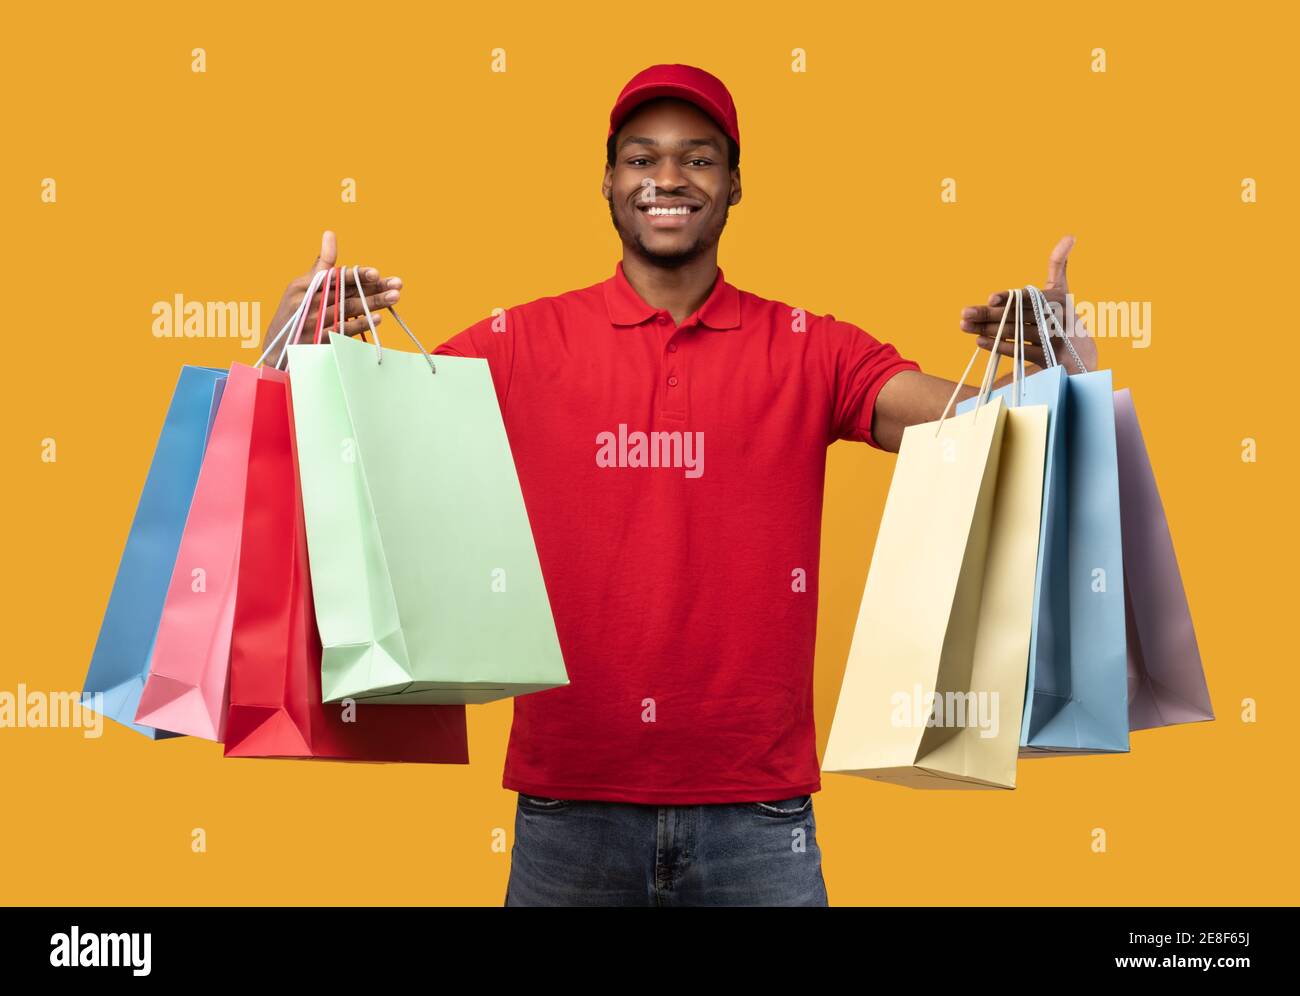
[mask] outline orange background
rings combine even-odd
[[[309,266],[326,226],[339,232],[342,259],[404,277],[403,317],[433,345],[491,311],[608,277],[620,250],[599,191],[607,111],[623,82],[646,64],[679,61],[702,65],[729,83],[741,113],[745,200],[732,210],[719,261],[738,287],[856,322],[938,374],[957,376],[970,353],[957,313],[1007,285],[1044,281],[1047,253],[1062,233],[1078,236],[1069,276],[1079,299],[1152,301],[1152,346],[1103,340],[1102,359],[1134,394],[1176,541],[1219,720],[1136,735],[1130,756],[1026,760],[1016,792],[919,792],[828,774],[815,806],[831,903],[1280,903],[1296,901],[1292,755],[1283,706],[1296,697],[1294,619],[1294,374],[1286,315],[1297,225],[1294,136],[1278,115],[1297,88],[1294,15],[1235,7],[1181,21],[1132,4],[898,5],[876,10],[767,3],[692,8],[671,18],[637,5],[412,5],[368,13],[352,4],[283,5],[226,3],[98,8],[52,3],[10,10],[0,70],[10,121],[0,170],[1,262],[11,285],[3,405],[7,542],[0,689],[79,690],[178,366],[252,361],[236,340],[154,339],[150,306],[157,300],[260,300],[266,323],[286,282]],[[222,760],[219,746],[191,739],[154,743],[109,722],[99,741],[72,730],[0,729],[2,901],[28,903],[501,903],[515,801],[499,784],[512,706],[504,702],[471,708],[468,768]],[[821,586],[816,708],[824,746],[894,458],[842,442],[830,450]],[[341,178],[357,178],[359,203],[340,203]],[[1241,178],[1258,180],[1259,203],[1241,203]],[[958,203],[940,204],[942,178],[957,179]],[[58,203],[40,202],[41,178],[56,178]],[[1258,439],[1258,463],[1241,461],[1242,438]],[[1092,48],[1107,49],[1108,72],[1090,72]],[[808,73],[790,72],[792,49],[807,49]],[[1259,722],[1240,722],[1242,699],[1258,701]],[[190,72],[192,48],[207,49],[207,73]],[[208,852],[191,852],[192,828],[206,828]],[[1092,828],[1107,830],[1108,852],[1091,852]],[[495,47],[506,49],[508,72],[489,72]],[[43,438],[57,440],[58,462],[40,461]],[[492,850],[493,829],[505,829],[507,851]]]

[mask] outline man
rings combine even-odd
[[[740,291],[725,281],[716,256],[730,207],[741,201],[739,128],[734,104],[722,81],[692,66],[651,66],[628,83],[612,108],[602,191],[624,251],[611,279],[488,317],[448,340],[436,352],[487,359],[503,413],[571,681],[569,686],[517,698],[503,784],[519,794],[507,905],[826,905],[812,804],[820,784],[813,716],[813,662],[823,481],[827,446],[840,438],[897,451],[905,426],[938,419],[954,388],[854,325]],[[962,327],[987,348],[1002,313],[1003,294],[964,311]],[[369,269],[364,287],[376,311],[400,298],[401,283]],[[1048,298],[1064,301],[1068,238],[1052,256]],[[292,285],[271,328],[278,328],[300,300],[309,275]],[[344,308],[349,334],[366,327],[355,299]],[[334,264],[335,248],[329,234],[314,270]],[[1076,348],[1095,364],[1094,343],[1082,338]]]

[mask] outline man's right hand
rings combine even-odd
[[[1063,313],[1071,300],[1066,274],[1069,254],[1075,242],[1074,236],[1064,236],[1054,248],[1049,259],[1047,280],[1042,289],[1046,301],[1063,309],[1060,320],[1086,370],[1099,369],[1097,343],[1077,315]],[[991,294],[987,305],[966,307],[962,312],[960,328],[963,332],[976,334],[979,348],[991,349],[1008,303],[1006,290]],[[1027,298],[1022,303],[1021,311],[1024,316],[1025,358],[1029,374],[1043,369],[1047,362],[1042,347],[1034,312]],[[1009,321],[1004,328],[999,353],[1010,357],[1014,351],[1014,327]],[[1057,346],[1054,341],[1056,359],[1071,373],[1080,372],[1072,362],[1067,362],[1064,341]],[[996,382],[999,386],[1009,382],[1009,376]]]
[[[263,350],[299,308],[315,274],[337,265],[337,239],[335,233],[327,230],[323,234],[319,255],[306,273],[290,282],[264,336]],[[362,266],[361,283],[374,324],[379,325],[381,318],[380,311],[399,301],[402,282],[398,277],[382,277],[378,269]],[[347,335],[356,335],[370,329],[349,265],[345,271],[342,332]],[[312,342],[319,316],[321,294],[318,288],[308,311],[298,342]],[[324,321],[327,330],[337,331],[337,314],[334,306],[335,292],[331,286]],[[276,365],[285,346],[289,344],[288,336],[265,361],[269,365]]]

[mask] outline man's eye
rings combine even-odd
[[[708,166],[712,165],[712,161],[705,158],[696,158],[689,161],[692,163],[696,163],[700,164],[704,166]]]
[[[635,157],[635,158],[628,160],[628,165],[635,165],[639,163],[647,163],[650,161],[644,157]]]

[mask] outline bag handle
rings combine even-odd
[[[305,321],[305,316],[311,300],[324,278],[325,271],[320,271],[313,276],[303,300],[295,311],[267,345],[266,349],[252,366],[257,367],[261,365],[280,342],[295,326],[301,328],[300,321]],[[279,360],[286,358],[283,352]]]
[[[1046,363],[1046,370],[1060,365],[1050,340],[1050,330],[1045,313],[1051,311],[1050,305],[1041,291],[1033,285],[1027,285],[1025,289],[1029,294],[1031,304],[1033,308]]]
[[[1045,296],[1037,287],[1031,285],[1026,287],[1035,309],[1036,320],[1039,324],[1040,336],[1044,344],[1044,354],[1049,360],[1049,366],[1059,365],[1059,361],[1055,355],[1050,339],[1053,331],[1060,335],[1081,373],[1088,373],[1087,369],[1073,345],[1069,336],[1061,325]]]
[[[375,334],[375,341],[378,363],[382,363],[382,348],[379,335],[365,297],[361,290],[361,285],[359,275],[359,266],[354,266],[353,273],[354,282],[359,294],[365,316],[371,332]],[[391,313],[401,327],[416,345],[428,363],[432,373],[436,374],[436,367],[430,355],[393,307],[389,305],[386,309]]]
[[[323,337],[323,319],[331,274],[337,272],[338,278],[335,284],[337,328],[341,332],[342,326],[341,289],[346,273],[346,267],[319,271],[313,276],[302,301],[281,329],[274,335],[263,353],[253,365],[259,367],[276,348],[284,337],[292,330],[291,341],[296,342],[301,334],[312,301],[324,282],[326,286],[321,299],[322,305],[318,320],[315,342],[320,343]],[[353,281],[358,293],[370,332],[374,334],[378,362],[382,362],[382,348],[378,331],[361,285],[359,274],[360,266],[353,266]],[[425,357],[433,374],[437,374],[436,366],[430,355],[393,307],[388,305],[387,309]],[[283,350],[277,362],[277,370],[280,362],[287,360],[287,350]]]
[[[297,320],[289,343],[299,343],[316,289],[323,286],[321,297],[320,312],[318,316],[317,335],[323,323],[324,314],[328,300],[328,290],[334,267],[322,271],[314,277],[299,309],[296,313]],[[281,360],[287,360],[287,349],[281,353]]]
[[[321,299],[321,309],[313,342],[318,345],[325,341],[326,328],[324,322],[325,308],[329,298],[331,281],[334,285],[334,304],[336,312],[336,324],[335,331],[343,335],[345,322],[343,289],[345,281],[346,267],[332,269],[326,278]],[[369,341],[366,337],[366,331],[362,330],[360,334],[363,341]],[[361,294],[361,288],[358,282],[358,293]],[[363,306],[364,308],[364,295],[362,295]]]
[[[342,293],[345,267],[319,271],[313,276],[302,301],[279,331],[272,337],[266,349],[253,366],[260,366],[290,330],[294,329],[291,341],[297,342],[305,324],[305,318],[318,289],[325,284],[314,342],[319,344],[323,338],[324,312],[328,299],[329,287],[332,281],[335,290],[336,330],[342,335],[344,323],[343,297]],[[287,350],[277,359],[277,370],[287,358]],[[360,336],[367,342],[364,329]]]
[[[990,354],[981,381],[976,410],[984,404],[985,384],[991,385],[1000,356],[998,351],[1007,319],[1008,309],[1004,309],[995,340],[990,350]],[[982,349],[977,345],[961,377],[959,378],[936,426],[936,438],[955,403],[956,399]],[[1017,292],[1008,290],[1008,302],[1013,294]]]
[[[336,330],[339,334],[343,334],[344,330],[344,299],[342,293],[343,284],[342,273],[345,272],[345,267],[339,271],[340,275],[336,283],[335,303],[336,315]],[[361,334],[363,340],[366,338],[364,330]]]
[[[313,340],[313,344],[320,344],[324,330],[324,318],[329,299],[331,284],[340,268],[331,268],[326,271],[326,276],[321,295],[321,305],[318,315],[317,324]],[[341,278],[338,283],[342,283]]]
[[[1022,290],[1012,288],[1008,293],[1007,303],[997,337],[990,350],[992,363],[987,367],[976,406],[986,404],[991,393],[1000,361],[999,345],[1008,310],[1014,306],[1015,316],[1013,340],[1012,369],[1012,407],[1018,407],[1021,402],[1021,395],[1024,378],[1024,315]]]

